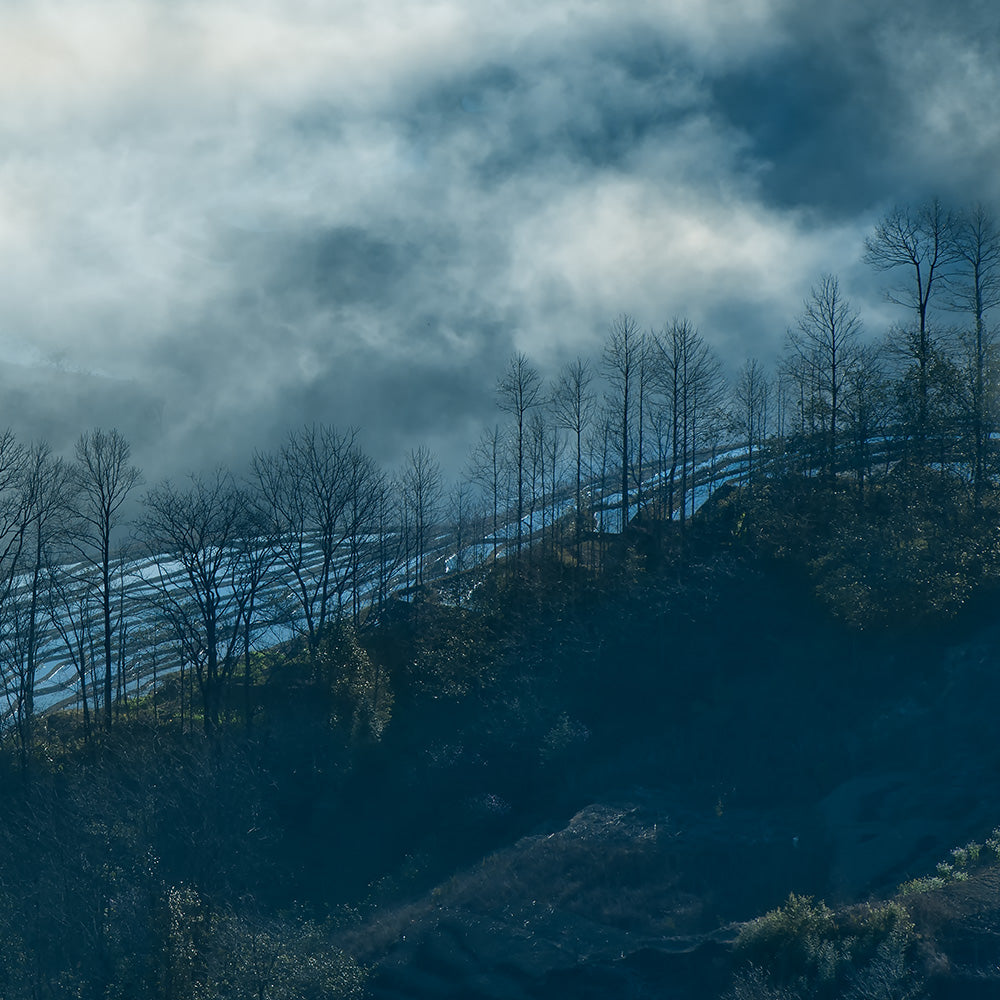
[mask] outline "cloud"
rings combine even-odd
[[[595,354],[611,319],[624,308],[651,325],[688,313],[736,367],[747,352],[772,357],[816,275],[828,270],[852,273],[863,298],[875,303],[877,287],[856,267],[861,240],[879,207],[929,191],[990,191],[997,130],[976,111],[996,85],[986,8],[975,8],[970,30],[931,31],[938,14],[915,4],[905,18],[850,2],[808,12],[790,0],[718,0],[714,3],[507,0],[488,9],[460,3],[179,0],[11,0],[0,13],[0,269],[0,360],[32,365],[39,378],[56,367],[148,397],[157,421],[141,429],[143,406],[122,404],[121,419],[152,444],[141,457],[159,472],[243,457],[306,419],[360,425],[371,450],[390,464],[424,441],[443,449],[446,467],[456,469],[478,423],[491,420],[495,378],[511,350],[524,349],[549,372],[578,352]],[[84,392],[62,421],[67,439],[89,418],[113,419],[114,408],[93,409]],[[39,392],[32,424],[59,439],[59,421]]]
[[[983,32],[960,17],[945,18],[929,32],[927,23],[906,22],[886,29],[881,39],[887,65],[905,102],[891,132],[895,152],[909,162],[914,181],[926,190],[961,201],[970,195],[991,201],[1000,197],[1000,183],[993,168],[1000,150],[1000,125],[989,110],[1000,85],[1000,40],[995,31]]]

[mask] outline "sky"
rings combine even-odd
[[[598,358],[611,321],[626,311],[652,330],[681,315],[692,320],[733,372],[748,355],[772,362],[817,278],[835,272],[873,337],[902,316],[882,295],[886,279],[861,262],[865,234],[888,209],[940,197],[947,205],[1000,201],[1000,33],[991,4],[774,0],[429,0],[6,0],[0,7],[0,394],[8,408],[0,422],[65,449],[85,427],[119,425],[150,480],[223,463],[238,468],[254,450],[274,447],[290,429],[312,421],[359,427],[366,449],[390,469],[425,444],[453,474],[484,426],[497,420],[495,382],[510,354],[523,350],[547,377],[578,355]]]

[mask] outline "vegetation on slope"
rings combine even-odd
[[[346,622],[332,624],[315,640],[254,656],[244,691],[234,686],[210,735],[189,702],[182,717],[176,682],[129,706],[112,732],[87,739],[74,712],[42,717],[32,757],[4,753],[6,806],[0,819],[0,920],[6,945],[0,956],[4,997],[259,997],[356,996],[381,987],[376,932],[403,901],[430,897],[458,914],[518,912],[530,887],[562,921],[537,930],[602,925],[628,936],[707,932],[778,904],[789,892],[825,895],[835,859],[810,804],[864,768],[903,769],[920,759],[990,768],[992,731],[980,715],[993,681],[972,691],[954,688],[938,654],[947,642],[911,625],[964,617],[956,631],[976,626],[975,596],[994,587],[988,494],[972,504],[937,471],[921,491],[900,476],[870,486],[863,498],[813,477],[724,492],[681,534],[677,524],[642,518],[625,537],[595,536],[601,570],[576,563],[572,536],[488,573],[462,606],[439,601],[432,589],[387,607],[378,628],[359,634]],[[859,970],[914,969],[913,934],[898,909],[832,911],[797,897],[740,938],[735,962],[749,961],[732,990],[857,991]],[[925,577],[903,603],[887,607],[862,555],[873,538],[926,538]],[[593,840],[618,812],[585,812],[589,803],[636,799],[659,803],[664,813],[624,842]],[[491,852],[576,814],[575,833],[483,868],[478,880],[447,881]],[[790,832],[779,844],[747,839],[751,816],[781,816]],[[891,588],[914,570],[904,544],[880,566]],[[936,842],[899,861],[912,879]],[[414,939],[434,908],[410,911]],[[889,500],[914,497],[905,518]],[[718,837],[737,837],[747,848],[722,847]],[[912,713],[897,715],[901,697],[914,701]],[[781,925],[786,945],[764,929]]]

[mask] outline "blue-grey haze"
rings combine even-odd
[[[424,442],[455,472],[482,424],[492,421],[495,379],[512,350],[525,350],[548,375],[577,353],[596,355],[611,319],[624,309],[654,328],[675,315],[689,315],[734,370],[748,353],[772,360],[817,275],[836,271],[874,336],[899,315],[880,298],[881,281],[860,263],[864,235],[882,210],[936,195],[950,203],[998,199],[1000,34],[989,3],[803,3],[798,0],[503,1],[498,4],[236,0],[19,0],[0,9],[0,381],[6,406],[0,420],[64,448],[86,425],[117,423],[134,441],[148,480],[221,461],[234,465],[306,420],[360,425],[367,449],[390,466]]]

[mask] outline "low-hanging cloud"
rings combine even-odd
[[[59,446],[92,422],[117,420],[134,439],[151,478],[218,461],[237,463],[305,420],[361,425],[367,447],[389,465],[426,441],[455,469],[478,425],[492,419],[495,376],[512,350],[523,349],[549,372],[577,353],[595,354],[611,318],[626,309],[650,325],[689,314],[734,367],[749,353],[772,357],[811,284],[822,271],[844,272],[862,300],[878,291],[857,264],[864,232],[882,208],[899,200],[994,194],[991,168],[1000,135],[976,110],[996,83],[986,8],[973,4],[947,25],[930,5],[912,5],[907,15],[847,2],[808,16],[793,2],[505,2],[485,11],[451,0],[427,4],[125,0],[22,2],[0,10],[0,317],[0,359],[10,383],[36,386],[7,417],[24,434],[46,434]]]

